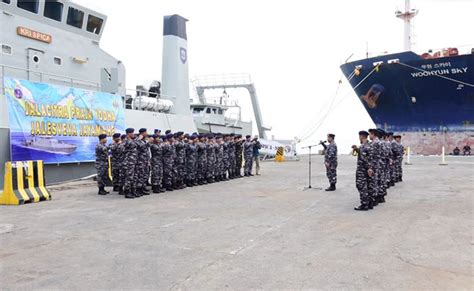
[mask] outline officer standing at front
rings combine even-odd
[[[325,191],[336,191],[337,175],[337,167],[338,163],[337,156],[337,146],[334,140],[335,138],[335,134],[328,134],[327,137],[328,145],[322,144],[325,149],[325,156],[324,161],[326,168],[327,177],[329,181],[330,185]]]
[[[108,155],[109,149],[106,145],[107,139],[107,134],[101,134],[98,136],[99,142],[97,145],[95,150],[96,158],[95,167],[97,171],[97,182],[99,190],[98,193],[100,195],[105,195],[110,193],[104,189],[107,184],[109,163],[108,162]]]

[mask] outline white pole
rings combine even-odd
[[[440,165],[447,165],[445,158],[445,147],[443,146],[442,148],[441,161]]]
[[[411,154],[411,150],[410,147],[407,147],[407,159],[405,164],[407,165],[411,165],[410,158]]]

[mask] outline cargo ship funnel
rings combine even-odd
[[[173,101],[174,105],[171,113],[180,114],[190,114],[189,78],[188,73],[188,55],[187,46],[186,23],[188,20],[177,14],[164,17],[163,44],[162,79],[162,97]]]

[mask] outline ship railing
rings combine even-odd
[[[244,73],[233,73],[231,74],[215,74],[203,75],[197,76],[191,79],[191,83],[195,86],[211,86],[216,85],[223,86],[248,85],[252,84],[252,80],[250,74]]]
[[[86,89],[100,91],[101,87],[100,83],[73,77],[55,74],[51,73],[47,73],[35,70],[28,69],[2,64],[0,64],[1,79],[0,88],[2,93],[5,94],[4,81],[3,83],[4,78],[8,76],[20,78],[30,81],[38,82],[42,82],[73,87],[83,88]]]
[[[238,102],[237,100],[223,97],[206,97],[206,102],[204,103],[197,103],[195,104],[211,105],[215,106],[232,107],[239,107]]]

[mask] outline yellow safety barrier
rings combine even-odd
[[[5,163],[4,191],[0,195],[0,204],[7,205],[19,205],[31,202],[37,202],[51,199],[51,195],[45,186],[45,180],[43,168],[43,161],[26,161],[22,162],[9,162]]]
[[[112,165],[111,158],[109,155],[108,160],[108,176],[110,181],[108,182],[112,182],[113,181],[112,170]]]
[[[284,148],[282,147],[278,147],[277,152],[275,157],[275,161],[279,162],[283,162],[285,160],[284,155]]]

